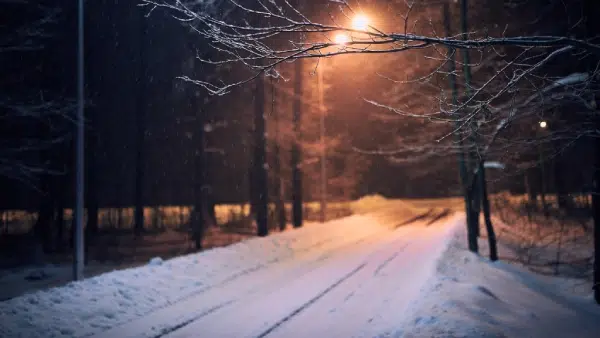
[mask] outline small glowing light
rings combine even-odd
[[[352,25],[353,29],[360,30],[364,31],[368,29],[369,24],[369,20],[368,17],[362,14],[358,14],[360,15],[355,16],[352,22]]]
[[[334,42],[339,45],[343,45],[349,42],[349,36],[343,33],[337,33],[334,37]]]
[[[546,128],[547,126],[547,122],[545,121],[541,121],[540,120],[539,125],[541,128]]]

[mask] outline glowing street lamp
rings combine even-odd
[[[369,23],[369,18],[363,14],[358,14],[353,18],[352,23],[352,28],[356,30],[366,31],[368,29]]]
[[[321,111],[320,130],[320,140],[322,149],[321,156],[321,185],[320,208],[320,221],[325,222],[326,218],[327,196],[327,182],[326,153],[325,132],[326,134],[325,120],[326,110],[324,100],[324,81],[323,74],[326,63],[324,62],[319,66],[318,77],[319,99],[319,106]],[[352,22],[352,28],[355,30],[365,31],[368,29],[369,21],[367,17],[363,15],[357,15]],[[333,36],[333,42],[339,46],[345,46],[351,39],[349,35],[343,32],[339,32]],[[323,61],[328,60],[325,57]]]
[[[340,45],[344,45],[350,41],[349,37],[347,34],[343,33],[340,32],[335,35],[333,40],[336,44]]]
[[[545,121],[540,121],[539,124],[540,128],[544,129],[547,128],[547,122]]]

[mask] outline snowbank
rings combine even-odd
[[[379,208],[386,204],[389,201],[385,197],[381,195],[376,194],[374,195],[370,195],[364,196],[357,200],[351,203],[351,208],[353,212],[357,213],[361,213],[373,211],[374,208]]]
[[[566,294],[556,287],[557,280],[552,281],[534,274],[524,268],[502,262],[493,263],[466,250],[465,245],[466,241],[464,228],[457,233],[453,242],[438,264],[436,276],[424,289],[423,296],[415,305],[413,314],[402,327],[402,332],[397,332],[397,336],[410,337],[598,337],[600,330],[600,308],[594,304],[591,298],[582,298]],[[486,243],[482,240],[480,244],[482,254],[487,252]],[[501,246],[501,257],[509,253]]]
[[[262,238],[256,238],[225,247],[163,261],[159,258],[153,259],[147,266],[112,272],[61,287],[25,295],[0,303],[0,337],[75,337],[91,335],[130,321],[240,276],[264,268],[270,264],[289,259],[315,249],[335,248],[386,230],[369,216],[352,216],[347,218],[323,224],[316,224]]]

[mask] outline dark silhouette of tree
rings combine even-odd
[[[303,226],[303,187],[302,183],[303,175],[301,166],[302,158],[301,146],[300,143],[302,139],[301,125],[302,119],[302,109],[301,98],[303,91],[302,87],[303,83],[302,78],[302,73],[303,67],[302,62],[296,62],[294,70],[294,95],[292,112],[293,116],[293,125],[294,137],[291,152],[292,186],[291,196],[292,202],[292,216],[293,226],[297,228]]]
[[[56,46],[63,37],[58,28],[66,23],[65,12],[68,6],[58,5],[50,1],[39,1],[35,3],[2,0],[0,4],[0,19],[3,23],[3,31],[0,36],[0,116],[0,177],[4,183],[10,182],[35,193],[31,195],[32,205],[37,203],[38,215],[31,232],[34,244],[33,249],[36,263],[44,262],[44,254],[57,249],[55,238],[57,213],[56,201],[63,191],[60,184],[65,173],[63,161],[68,159],[63,152],[69,143],[71,120],[74,104],[66,95],[68,84],[63,83],[55,84],[56,76],[52,71],[57,62],[52,56],[59,52],[69,53],[70,49],[57,52]]]
[[[274,132],[273,139],[274,137],[273,146],[273,172],[272,179],[274,183],[273,187],[275,199],[275,211],[278,228],[281,231],[285,230],[286,226],[286,212],[284,202],[284,185],[281,166],[281,152],[280,143],[282,139],[280,135],[281,131],[280,118],[279,119],[280,112],[276,103],[277,99],[277,89],[275,84],[275,80],[272,76],[270,79],[271,99],[271,107],[270,111],[271,115]]]
[[[145,205],[144,201],[145,165],[145,144],[147,104],[147,94],[146,86],[148,73],[146,56],[147,35],[148,31],[146,15],[143,11],[139,11],[139,37],[138,72],[136,93],[137,95],[136,118],[135,172],[135,191],[134,224],[134,231],[136,235],[141,235],[144,230],[144,209]]]
[[[268,236],[268,173],[267,175],[268,166],[266,158],[266,132],[265,109],[265,83],[262,77],[256,78],[254,101],[254,149],[253,170],[254,176],[253,180],[255,184],[256,193],[256,197],[254,209],[256,219],[257,231],[258,236]]]

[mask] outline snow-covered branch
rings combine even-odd
[[[235,63],[242,64],[257,74],[271,70],[279,64],[299,59],[329,57],[346,54],[388,54],[420,49],[434,48],[438,46],[459,49],[479,50],[483,48],[492,47],[496,48],[505,46],[547,48],[563,51],[567,49],[576,49],[600,55],[600,45],[587,41],[566,36],[537,35],[533,36],[479,36],[472,32],[467,40],[451,36],[428,36],[410,32],[405,23],[397,27],[402,33],[372,25],[365,30],[353,28],[349,23],[348,16],[359,11],[347,2],[341,2],[333,4],[316,3],[299,7],[286,0],[241,2],[234,0],[213,1],[209,4],[221,8],[230,8],[235,15],[222,16],[217,14],[220,10],[206,11],[206,2],[174,0],[141,0],[153,9],[162,8],[170,10],[175,18],[193,27],[194,32],[208,40],[220,58],[201,60],[212,64]],[[239,81],[227,84],[195,81],[213,94],[224,94],[232,87],[245,82]],[[335,34],[345,33],[349,40],[341,44],[335,40]]]

